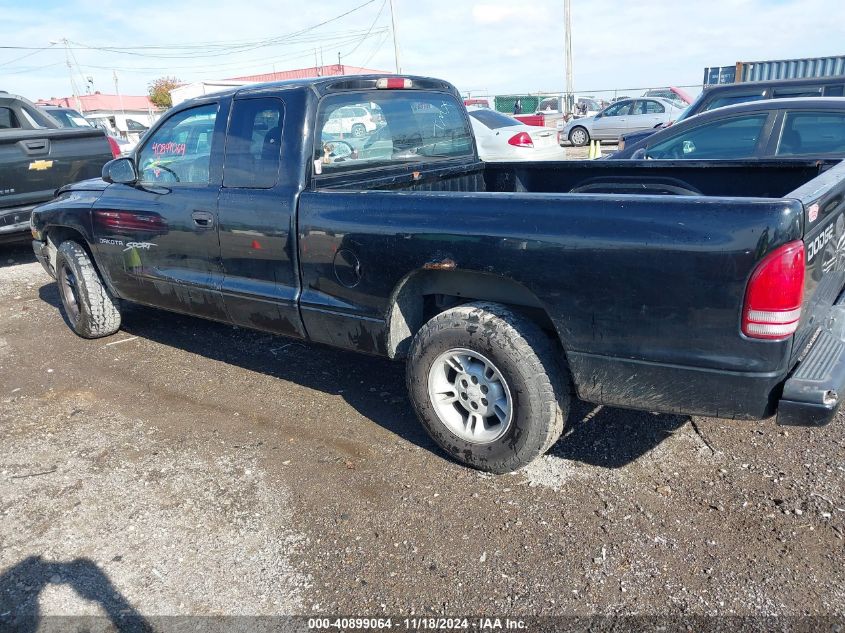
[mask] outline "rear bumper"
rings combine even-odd
[[[801,361],[784,383],[783,392],[778,405],[778,423],[782,425],[807,426],[821,426],[829,423],[836,414],[845,394],[845,294],[842,294],[832,308],[824,326]]]
[[[34,204],[22,207],[18,207],[7,209],[0,209],[0,243],[4,243],[21,241],[25,241],[28,237],[30,229],[30,218]]]

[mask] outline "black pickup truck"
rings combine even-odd
[[[59,122],[24,98],[0,91],[0,243],[24,240],[28,239],[30,212],[35,205],[53,198],[57,189],[63,185],[98,176],[104,164],[119,154],[119,148],[111,146],[102,130],[94,129],[62,129]]]
[[[103,337],[118,331],[123,300],[406,361],[409,396],[423,424],[440,446],[457,460],[495,473],[518,469],[548,449],[561,434],[573,394],[590,402],[654,411],[759,420],[777,413],[782,424],[819,425],[830,422],[839,405],[845,380],[845,166],[821,161],[736,162],[652,161],[485,164],[478,159],[467,115],[453,86],[427,77],[329,77],[242,87],[192,100],[173,109],[153,128],[133,155],[108,163],[101,179],[70,185],[32,214],[33,249],[48,272],[57,279],[67,321],[81,337]]]

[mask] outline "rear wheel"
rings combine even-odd
[[[490,303],[472,303],[453,308],[433,318],[417,333],[411,348],[407,369],[408,389],[420,420],[435,442],[456,459],[473,467],[495,473],[504,473],[519,469],[549,449],[560,436],[569,406],[568,384],[551,342],[532,321],[503,305]]]
[[[111,297],[85,249],[76,242],[68,240],[61,243],[58,249],[56,259],[56,277],[66,320],[75,333],[85,338],[99,338],[113,334],[120,328],[121,319],[117,299]]]
[[[590,136],[586,128],[578,126],[572,129],[569,134],[569,141],[575,146],[584,146],[588,144],[590,140]]]

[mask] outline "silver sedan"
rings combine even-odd
[[[621,100],[609,106],[594,116],[571,120],[564,127],[563,136],[576,146],[587,145],[591,140],[608,141],[617,141],[626,133],[659,127],[677,119],[684,110],[673,102],[662,98],[650,97]]]

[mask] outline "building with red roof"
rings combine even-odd
[[[359,75],[364,74],[394,74],[390,71],[377,70],[340,64],[333,64],[292,70],[288,70],[229,78],[228,81],[242,81],[250,83],[257,82],[266,82],[327,76]]]
[[[257,83],[318,77],[369,74],[380,74],[384,75],[393,74],[392,72],[339,64],[333,64],[299,69],[279,71],[242,76],[225,79],[200,81],[182,85],[172,90],[171,95],[174,105],[192,98],[251,83]]]
[[[107,94],[99,92],[95,92],[91,94],[83,94],[76,97],[63,97],[38,100],[37,105],[51,105],[79,110],[90,121],[96,125],[103,127],[125,138],[135,138],[149,127],[160,116],[160,112],[147,96]]]

